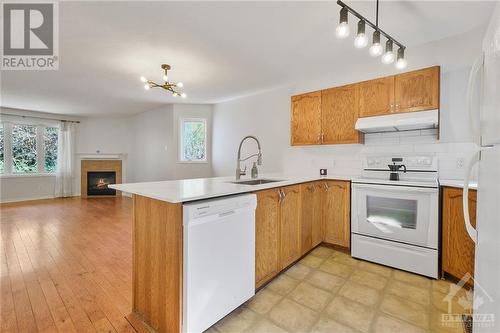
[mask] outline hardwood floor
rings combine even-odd
[[[0,226],[1,236],[0,251],[1,295],[0,312],[1,332],[96,332],[135,332],[124,316],[131,312],[132,296],[131,280],[132,258],[132,202],[131,198],[111,198],[82,199],[78,198],[48,200],[23,204],[5,205],[0,207]]]

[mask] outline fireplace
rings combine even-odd
[[[116,171],[88,171],[87,174],[87,196],[104,195],[116,195],[116,190],[107,187],[111,184],[116,184]]]

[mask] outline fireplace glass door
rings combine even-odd
[[[116,172],[112,171],[113,172],[93,172],[91,171],[87,173],[87,195],[91,196],[98,195],[116,195],[116,190],[109,188],[108,185],[116,183]]]

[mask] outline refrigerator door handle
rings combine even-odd
[[[469,204],[468,197],[470,176],[474,165],[479,162],[480,156],[480,151],[477,151],[471,158],[467,166],[464,182],[463,191],[463,213],[465,226],[468,234],[475,244],[477,243],[477,232],[475,228],[471,225],[470,220],[469,207],[468,202]]]
[[[467,89],[466,94],[466,106],[467,112],[471,126],[473,140],[480,140],[479,136],[480,134],[480,123],[479,114],[480,112],[479,107],[474,108],[472,104],[473,104],[473,95],[476,82],[481,71],[483,67],[484,61],[484,56],[483,54],[476,59],[471,69],[469,76]]]

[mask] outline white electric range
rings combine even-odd
[[[361,177],[352,181],[351,216],[351,253],[353,257],[359,258],[416,273],[434,278],[438,278],[439,191],[437,157],[429,155],[409,156],[366,156],[363,162],[363,172]]]

